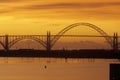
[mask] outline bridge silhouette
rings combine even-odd
[[[58,40],[62,37],[104,37],[109,45],[110,45],[113,50],[118,50],[120,47],[120,45],[119,47],[120,43],[118,41],[118,39],[119,37],[117,33],[114,33],[114,36],[110,36],[104,31],[100,28],[95,25],[89,23],[85,23],[81,22],[83,23],[76,23],[68,26],[63,29],[55,35],[51,35],[50,31],[47,32],[47,35],[1,35],[0,38],[0,43],[4,49],[5,50],[7,51],[11,49],[10,48],[18,42],[25,39],[31,39],[37,42],[45,48],[46,48],[47,51],[51,51],[52,48]],[[66,32],[75,27],[81,27],[79,26],[83,26],[90,27],[92,29],[93,29],[98,32],[101,36],[95,35],[64,35]],[[46,37],[46,40],[43,40],[43,37]]]
[[[120,51],[119,52],[120,45],[120,41],[119,43],[118,38],[120,38],[117,33],[113,33],[115,34],[113,36],[109,36],[107,33],[97,26],[89,23],[85,23],[84,22],[80,23],[76,23],[68,26],[63,29],[55,35],[51,35],[50,31],[47,31],[47,35],[1,35],[0,38],[0,43],[4,49],[5,50],[0,50],[0,56],[5,57],[50,57],[59,58],[57,57],[62,58],[106,58],[104,59],[109,58],[115,58],[120,59],[120,53],[119,55]],[[110,46],[111,48],[111,50],[71,50],[73,51],[69,50],[52,50],[52,49],[55,44],[61,37],[101,37],[105,38],[105,39]],[[45,48],[47,49],[45,50],[28,50],[30,49],[26,50],[10,50],[11,47],[17,43],[22,40],[24,40],[25,39],[29,39],[33,40],[37,42]],[[99,35],[78,35],[80,34],[76,35],[65,35],[65,33],[71,29],[72,29],[76,27],[80,27],[81,26],[85,26],[95,30],[96,31],[101,35],[97,36]],[[43,39],[44,37],[45,39],[45,40]],[[26,54],[27,53],[29,54]]]

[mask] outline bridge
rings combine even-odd
[[[120,48],[120,41],[119,43],[118,38],[120,38],[117,33],[113,33],[115,34],[112,36],[110,36],[104,31],[99,27],[90,23],[86,23],[82,22],[80,23],[76,23],[68,26],[63,29],[55,35],[51,35],[50,31],[47,32],[47,35],[7,35],[9,34],[5,35],[1,35],[0,38],[0,43],[4,49],[5,51],[9,51],[11,47],[17,43],[18,42],[25,39],[31,39],[37,42],[45,48],[46,48],[47,51],[51,51],[53,46],[54,46],[57,41],[62,37],[101,37],[105,38],[105,39],[107,42],[115,52],[116,51]],[[76,28],[74,27],[79,27],[81,26],[85,26],[90,28],[93,29],[98,32],[101,36],[95,35],[64,35],[65,33],[71,29]],[[45,40],[43,39],[44,37],[45,39]]]

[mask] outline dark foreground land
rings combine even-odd
[[[12,50],[8,51],[0,50],[0,57],[37,57],[52,58],[95,58],[110,59],[120,59],[120,49],[119,51],[107,50],[54,50],[47,52],[49,51],[41,50],[34,50],[26,49],[22,49],[20,50]]]

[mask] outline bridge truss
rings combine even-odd
[[[112,48],[115,50],[119,50],[117,49],[120,48],[120,43],[118,42],[118,38],[119,38],[117,34],[118,33],[114,33],[114,36],[110,36],[100,28],[95,25],[88,23],[76,23],[71,25],[70,25],[66,27],[59,32],[55,35],[51,35],[50,32],[47,32],[47,35],[4,35],[0,36],[0,43],[7,52],[13,45],[14,45],[18,42],[25,39],[31,39],[37,42],[42,45],[42,46],[46,48],[46,50],[50,51],[51,49],[55,44],[61,37],[104,37],[108,43],[111,47]],[[71,29],[77,27],[81,27],[79,26],[83,26],[90,27],[92,29],[93,29],[98,32],[101,36],[91,35],[92,36],[88,35],[63,35]]]

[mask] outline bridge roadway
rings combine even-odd
[[[66,58],[64,59],[71,58],[86,58],[101,59],[120,59],[120,50],[117,51],[117,52],[113,50],[102,50],[98,49],[97,51],[97,49],[91,50],[54,50],[47,52],[49,51],[44,50],[40,50],[26,49],[21,49],[17,50],[9,50],[11,51],[0,50],[0,57],[25,57],[30,58],[28,57],[32,58],[30,57],[35,58],[33,57],[43,58]]]
[[[108,40],[109,45],[113,48],[113,49],[117,47],[116,46],[120,43],[118,43],[117,39],[120,38],[120,36],[115,37],[117,36],[110,36],[104,35],[106,36],[100,35],[52,35],[49,33],[46,34],[48,35],[6,35],[0,36],[0,42],[2,46],[3,46],[5,50],[9,50],[12,46],[21,40],[26,39],[31,39],[37,41],[39,43],[48,50],[52,50],[51,49],[54,45],[56,42],[57,39],[58,41],[58,38],[63,37],[93,37],[91,38],[95,37],[99,37],[107,39],[105,38],[109,39],[108,38],[110,39],[110,44]],[[115,47],[113,46],[115,43]]]
[[[58,36],[67,37],[109,37],[113,38],[113,36],[108,36],[96,35],[49,35],[52,37]],[[22,37],[20,36],[29,37],[33,37],[31,36],[38,37],[47,37],[47,35],[7,35],[10,37]],[[0,37],[5,37],[5,35],[0,35]],[[117,37],[120,38],[120,36]]]

